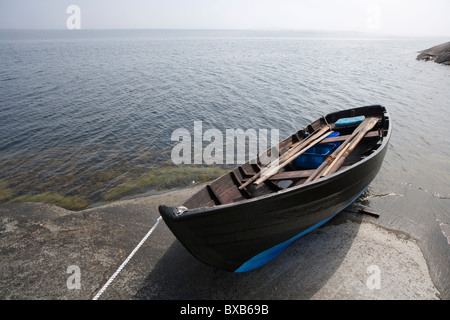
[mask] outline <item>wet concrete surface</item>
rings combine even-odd
[[[0,206],[0,299],[27,300],[45,299],[50,300],[91,300],[104,288],[98,300],[164,299],[169,300],[236,300],[294,300],[317,299],[323,300],[342,299],[396,299],[429,300],[441,299],[440,294],[433,284],[424,258],[415,240],[406,234],[377,226],[375,218],[348,211],[343,212],[327,224],[295,242],[274,260],[262,267],[247,273],[237,274],[221,271],[202,264],[189,254],[161,220],[147,239],[108,286],[104,287],[107,282],[156,223],[160,216],[157,208],[159,204],[178,205],[200,188],[195,187],[161,194],[120,201],[76,212],[49,205],[34,203],[8,203]]]

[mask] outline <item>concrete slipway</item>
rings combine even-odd
[[[227,273],[209,267],[199,262],[188,253],[159,218],[158,205],[162,203],[175,205],[180,203],[196,191],[197,187],[161,194],[120,201],[76,212],[49,205],[33,203],[7,203],[0,207],[0,299],[92,299],[96,296],[99,300],[136,299],[169,299],[222,300],[249,299],[262,300],[281,299],[285,300],[304,299],[412,299],[429,300],[440,299],[439,293],[431,281],[426,263],[416,241],[405,234],[376,226],[376,218],[345,211],[327,224],[295,242],[276,259],[256,270],[242,274]],[[140,246],[130,259],[130,254],[141,242]],[[148,238],[142,242],[142,238],[149,234]],[[114,279],[105,285],[115,273]]]

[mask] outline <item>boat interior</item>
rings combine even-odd
[[[269,150],[255,159],[237,167],[204,187],[182,204],[188,209],[234,203],[249,199],[266,195],[315,181],[328,174],[332,174],[353,165],[372,154],[381,146],[382,142],[388,131],[388,120],[380,113],[355,117],[337,118],[335,113],[319,119],[280,142],[278,146],[278,160],[276,164],[270,163],[265,166],[261,163],[267,163],[273,150]],[[265,169],[275,167],[270,174],[264,175]],[[340,163],[327,172],[323,172],[334,163]],[[357,121],[345,121],[357,118],[364,118]],[[366,131],[361,133],[363,125],[366,125]],[[372,124],[367,125],[367,120],[372,120]],[[356,141],[357,136],[361,138]]]

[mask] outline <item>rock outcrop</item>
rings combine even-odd
[[[450,65],[450,42],[447,42],[442,44],[434,46],[428,49],[424,50],[418,52],[417,60],[423,60],[428,61],[430,60],[441,64]]]

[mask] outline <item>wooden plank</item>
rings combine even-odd
[[[223,204],[222,200],[221,200],[216,192],[211,186],[212,185],[207,185],[206,187],[209,192],[211,197],[217,205]]]
[[[198,207],[208,206],[212,206],[216,204],[216,202],[211,197],[211,195],[207,188],[203,188],[196,194],[195,195],[184,202],[183,205],[184,206],[190,209]]]
[[[307,170],[302,170],[286,171],[278,173],[272,176],[272,177],[268,179],[274,181],[280,180],[284,180],[308,178],[315,170],[316,169],[311,169]],[[341,168],[345,168],[349,166],[344,166]]]
[[[310,176],[314,171],[314,169],[310,170],[305,170],[287,171],[278,173],[269,178],[269,180],[282,180],[297,179],[306,178]]]
[[[239,169],[242,175],[249,176],[253,176],[256,172],[253,168],[251,164],[247,163],[246,163],[241,166],[239,166]]]
[[[330,138],[326,138],[319,143],[320,144],[332,143],[341,142],[345,141],[350,135],[342,135],[344,136],[339,136]],[[367,133],[364,138],[372,138],[379,137],[379,135],[378,131],[372,131],[368,133]]]
[[[381,217],[380,216],[380,214],[376,212],[363,208],[362,208],[358,211],[361,213],[373,216],[377,218]]]
[[[239,186],[242,185],[242,182],[240,178],[237,173],[236,174],[235,170],[234,170],[230,172],[230,175],[232,179],[236,185],[236,186],[238,190],[242,195],[243,196],[248,199],[253,197],[251,195],[246,189],[238,189]]]
[[[232,178],[230,174],[226,174],[220,179],[211,183],[209,186],[217,198],[220,202],[220,204],[224,204],[234,202],[240,200],[244,200],[245,198],[238,189]]]

